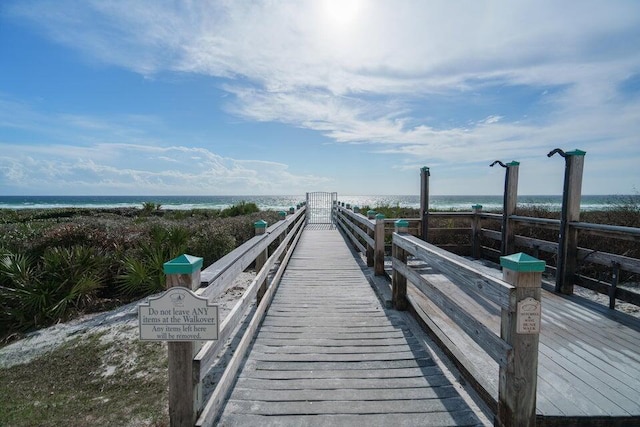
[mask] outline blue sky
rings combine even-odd
[[[0,6],[0,195],[155,195],[302,194],[307,191],[336,191],[342,194],[419,194],[419,167],[430,166],[431,195],[501,194],[505,170],[488,165],[495,160],[520,162],[519,194],[560,194],[565,161],[545,155],[554,148],[586,150],[582,194],[638,194],[640,187],[640,1],[382,1],[350,0],[280,1],[200,1],[4,0]]]

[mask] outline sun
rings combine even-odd
[[[322,10],[324,17],[331,26],[339,28],[347,26],[354,23],[357,19],[362,9],[362,0],[323,0],[322,5]]]

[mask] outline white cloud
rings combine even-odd
[[[98,192],[102,194],[186,194],[195,195],[226,194],[300,194],[310,187],[327,182],[326,178],[307,175],[296,175],[289,172],[286,165],[278,163],[224,158],[204,149],[178,146],[170,147],[153,147],[123,144],[111,145],[112,156],[108,158],[97,154],[103,150],[99,145],[89,147],[76,156],[54,153],[68,153],[76,151],[74,146],[12,146],[8,144],[0,144],[6,154],[0,157],[0,193],[7,193],[8,189],[32,194],[40,192],[48,193],[83,194]],[[195,152],[201,160],[194,162],[192,158]]]

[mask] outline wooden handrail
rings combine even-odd
[[[392,239],[394,257],[392,263],[394,280],[408,280],[437,306],[489,355],[498,363],[500,368],[497,425],[506,426],[535,426],[540,303],[541,272],[544,268],[544,263],[523,254],[516,262],[509,257],[500,258],[511,264],[505,264],[503,281],[480,272],[454,255],[421,240],[403,233],[394,232]],[[426,262],[431,269],[441,273],[458,287],[473,287],[475,292],[481,293],[502,308],[500,336],[496,335],[492,330],[470,314],[437,286],[407,265],[406,260],[407,253]],[[521,332],[520,307],[524,304],[537,307],[537,326],[528,325],[529,330]],[[399,291],[393,282],[393,305],[403,307],[407,289]],[[518,262],[523,257],[532,258],[524,262]]]
[[[223,293],[232,283],[236,276],[246,269],[266,248],[283,234],[295,221],[306,213],[306,207],[303,206],[292,215],[288,216],[285,220],[279,221],[267,229],[266,234],[255,236],[208,267],[201,272],[201,288],[196,291],[196,294],[212,299]]]

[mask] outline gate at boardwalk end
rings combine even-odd
[[[306,193],[306,203],[307,209],[306,220],[307,224],[333,224],[334,222],[332,212],[333,207],[337,201],[337,192],[313,192],[309,193]]]

